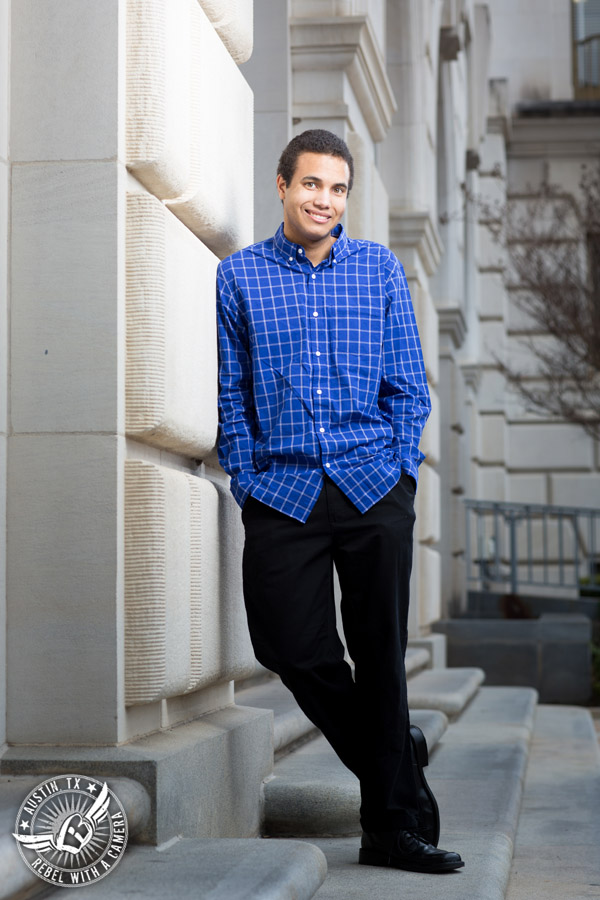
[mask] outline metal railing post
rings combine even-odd
[[[518,561],[517,538],[517,517],[515,513],[510,513],[508,517],[508,521],[510,540],[510,577],[511,593],[514,595],[518,594]]]

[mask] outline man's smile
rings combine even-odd
[[[311,210],[306,210],[307,214],[315,221],[319,223],[324,223],[328,222],[331,217],[329,214],[321,213]]]

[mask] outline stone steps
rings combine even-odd
[[[577,707],[553,706],[538,706],[506,900],[578,900],[600,896],[600,853],[598,849],[600,830],[600,751],[594,725],[588,710]]]
[[[302,741],[315,736],[319,733],[313,724],[298,707],[291,693],[278,678],[270,678],[266,681],[236,690],[235,699],[237,705],[242,706],[265,709],[272,709],[274,714],[273,729],[273,746],[276,757],[285,753]]]
[[[411,720],[424,730],[430,749],[429,781],[439,801],[442,825],[441,846],[461,852],[466,867],[439,880],[434,876],[357,865],[359,836],[341,836],[357,830],[359,798],[357,781],[341,764],[321,736],[277,761],[274,777],[265,783],[265,806],[268,828],[282,840],[237,839],[176,840],[161,848],[131,845],[117,869],[93,888],[98,900],[132,895],[149,899],[186,897],[215,900],[287,900],[291,897],[324,900],[362,900],[370,895],[380,900],[414,900],[443,895],[445,900],[576,900],[599,895],[600,870],[596,839],[600,829],[600,752],[589,712],[581,708],[536,706],[536,692],[526,688],[483,687],[471,693],[473,677],[462,674],[463,713],[449,720],[441,710],[411,710]],[[1,779],[0,822],[13,850],[14,817],[24,794],[39,781],[37,777]],[[55,894],[42,880],[16,885],[0,851],[0,899]],[[290,703],[276,678],[266,696],[280,699],[274,706],[276,719],[290,712]],[[451,669],[442,674],[448,695],[460,692]],[[440,695],[438,679],[428,679],[416,687]],[[143,814],[139,797],[125,806],[132,818]],[[289,840],[294,830],[306,838]],[[120,798],[125,788],[114,785]],[[12,791],[12,805],[5,801]]]
[[[236,705],[264,709],[272,709],[274,714],[273,733],[274,757],[278,758],[294,749],[307,740],[317,737],[319,733],[313,724],[298,707],[292,695],[277,677],[273,677],[267,670],[262,669],[262,678],[260,671],[252,678],[250,684],[243,682],[235,688]],[[425,648],[408,648],[405,662],[408,679],[415,677],[429,664],[430,656]]]
[[[421,900],[425,897],[443,896],[445,900],[504,900],[509,877],[536,703],[536,692],[525,688],[482,688],[459,719],[451,723],[442,736],[431,758],[426,775],[438,799],[442,824],[440,846],[458,851],[465,861],[465,868],[443,877],[443,884],[434,876],[358,865],[357,858],[360,841],[358,837],[309,838],[312,843],[320,847],[327,857],[329,874],[317,894],[317,900],[362,900],[370,895],[380,900]],[[571,894],[564,894],[561,900],[571,899]],[[526,900],[533,900],[536,894],[530,894]]]
[[[277,756],[274,777],[265,783],[264,834],[273,836],[346,835],[359,833],[358,811],[360,804],[358,781],[339,761],[327,742],[298,708],[291,694],[278,679],[263,682],[236,692],[236,703],[274,710],[274,745]],[[480,669],[433,670],[425,668],[430,660],[429,651],[422,648],[408,648],[406,656],[409,698],[412,722],[423,728],[431,752],[447,727],[449,715],[455,717],[468,705],[478,690],[484,676]]]
[[[115,900],[126,896],[146,900],[167,900],[185,898],[194,900],[311,900],[326,876],[327,866],[323,853],[315,846],[305,842],[218,838],[199,840],[185,839],[173,841],[161,848],[136,846],[129,847],[116,868],[105,878],[92,885],[69,889],[68,896],[75,897],[79,889],[81,898],[93,896],[98,900]],[[57,897],[57,890],[49,888],[48,895]]]
[[[358,780],[340,761],[324,737],[320,736],[277,762],[274,771],[274,777],[265,783],[264,834],[274,836],[350,835],[360,833],[359,819],[360,793]],[[430,752],[446,729],[447,719],[440,711],[420,711],[411,716],[412,721],[424,730]]]
[[[439,710],[452,719],[460,715],[476,694],[485,677],[483,670],[476,668],[444,668],[442,669],[431,669],[421,672],[408,680],[408,698],[410,710],[423,709],[430,709]]]

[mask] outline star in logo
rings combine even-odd
[[[21,828],[24,830],[28,829],[30,824],[28,821],[22,820],[20,824],[20,828]]]
[[[97,785],[95,784],[89,783],[87,789],[91,794],[97,789]]]

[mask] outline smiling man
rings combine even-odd
[[[396,257],[381,244],[347,238],[341,223],[353,180],[353,160],[345,143],[331,132],[310,129],[292,140],[280,156],[276,184],[283,207],[283,222],[274,237],[232,255],[219,265],[217,281],[220,391],[219,460],[231,477],[231,490],[241,508],[245,531],[243,566],[244,595],[251,638],[257,659],[281,677],[309,718],[322,730],[340,758],[360,778],[362,841],[359,862],[425,872],[445,872],[464,865],[459,855],[436,848],[439,830],[438,808],[421,771],[427,760],[423,734],[409,725],[404,658],[406,648],[415,492],[421,455],[418,442],[431,407],[419,339],[405,275]],[[344,634],[355,669],[354,678],[336,627],[333,582],[334,565],[339,577]]]

